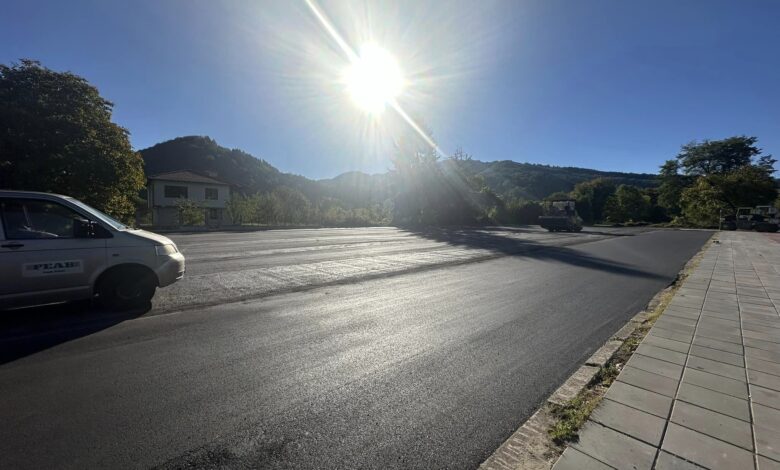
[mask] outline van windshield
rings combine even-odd
[[[118,221],[104,213],[76,199],[71,198],[67,199],[72,203],[83,209],[93,215],[101,221],[109,225],[113,228],[117,230],[124,230],[129,228],[128,226]]]

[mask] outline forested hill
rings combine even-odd
[[[272,165],[241,150],[222,147],[209,137],[187,136],[164,142],[140,151],[145,163],[146,175],[185,169],[209,175],[234,185],[238,191],[246,195],[269,191],[282,186],[298,189],[312,200],[328,197],[338,199],[349,206],[379,203],[392,196],[390,174],[369,175],[359,172],[348,172],[334,178],[316,181],[300,176],[281,172]],[[608,172],[572,167],[559,167],[510,161],[483,162],[474,160],[463,162],[472,172],[483,177],[487,186],[499,195],[517,198],[538,200],[558,191],[569,192],[577,183],[600,177],[612,178],[617,184],[628,184],[640,187],[656,186],[657,175],[629,173]]]
[[[144,161],[146,176],[176,170],[189,170],[214,177],[231,184],[240,192],[248,195],[273,189],[282,186],[294,187],[308,194],[316,189],[317,183],[301,176],[281,172],[266,161],[238,149],[228,149],[217,144],[213,139],[203,136],[185,136],[166,141],[140,151]]]
[[[471,160],[464,162],[472,172],[483,177],[487,186],[499,195],[520,199],[540,200],[555,192],[570,192],[577,183],[601,177],[610,178],[617,184],[625,184],[641,187],[652,187],[658,184],[657,175],[649,174],[610,172],[572,167],[561,167],[538,164],[516,162],[508,160],[489,162],[485,162],[477,160]]]

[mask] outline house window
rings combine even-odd
[[[205,199],[208,200],[218,200],[218,189],[216,188],[205,188]]]
[[[174,186],[164,185],[164,196],[167,198],[181,198],[188,199],[188,188],[185,186]]]
[[[215,208],[209,208],[208,210],[208,214],[209,220],[216,221],[220,220],[220,210]]]

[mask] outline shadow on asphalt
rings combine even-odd
[[[64,343],[104,330],[125,321],[139,317],[151,310],[152,305],[126,312],[110,312],[94,307],[88,302],[73,302],[37,307],[0,311],[0,364],[5,364]],[[622,263],[588,255],[570,248],[545,245],[537,242],[509,237],[501,234],[539,232],[532,227],[498,228],[476,228],[401,229],[407,233],[455,246],[484,249],[507,255],[553,261],[628,276],[659,279],[663,277]],[[571,234],[553,233],[552,236],[571,236]]]
[[[663,279],[663,276],[636,268],[626,264],[589,255],[566,247],[545,245],[534,241],[508,237],[496,234],[508,230],[481,230],[450,228],[413,229],[407,228],[406,231],[415,235],[450,245],[488,250],[507,255],[559,262],[576,266],[628,276],[652,279]],[[550,233],[554,236],[571,236],[571,233]]]
[[[143,307],[122,312],[112,312],[97,308],[86,302],[72,302],[9,310],[0,310],[0,364],[5,364],[66,342],[98,332],[127,320],[139,317],[151,309],[151,303]]]

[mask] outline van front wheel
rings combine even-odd
[[[142,268],[125,268],[109,273],[97,286],[96,291],[100,305],[107,308],[118,309],[125,309],[143,306],[148,304],[154,295],[157,284],[153,273]]]

